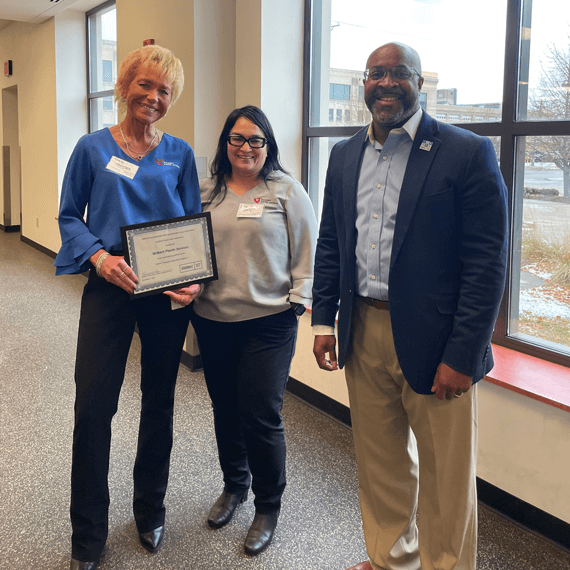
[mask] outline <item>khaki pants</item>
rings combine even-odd
[[[356,297],[353,320],[354,337],[351,356],[345,365],[359,478],[359,493],[366,547],[374,570],[475,570],[477,534],[476,465],[477,437],[477,409],[476,386],[459,398],[440,401],[435,396],[416,394],[404,379],[395,351],[388,311],[375,309]]]

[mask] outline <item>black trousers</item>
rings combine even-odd
[[[169,297],[161,294],[130,300],[127,293],[96,275],[92,269],[83,293],[79,329],[75,373],[76,393],[71,484],[72,557],[82,561],[96,559],[104,547],[108,532],[108,510],[110,501],[108,479],[112,418],[116,412],[130,346],[136,324],[138,324],[141,347],[141,386],[142,396],[138,446],[134,469],[134,494],[133,509],[138,531],[147,532],[164,524],[165,516],[164,498],[168,482],[170,455],[172,446],[174,394],[181,353],[191,312],[189,307],[172,310]]]
[[[240,493],[252,487],[255,497],[255,507],[258,512],[271,512],[279,509],[286,482],[285,463],[286,452],[284,432],[281,414],[284,393],[294,352],[297,330],[297,318],[292,309],[274,315],[240,322],[217,322],[194,315],[192,321],[197,337],[203,364],[206,383],[212,402],[220,465],[222,469],[226,492]]]

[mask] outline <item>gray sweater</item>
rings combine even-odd
[[[261,183],[240,197],[229,189],[223,202],[216,201],[212,206],[205,205],[215,182],[210,178],[201,181],[200,185],[204,209],[211,212],[213,234],[218,272],[218,280],[206,284],[204,291],[194,302],[194,309],[197,314],[211,320],[229,322],[242,321],[278,313],[290,308],[290,303],[310,304],[313,278],[313,266],[317,235],[317,224],[312,204],[302,185],[289,176],[278,172],[273,172],[271,182]]]

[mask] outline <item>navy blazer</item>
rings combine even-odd
[[[490,342],[504,287],[507,247],[507,212],[506,189],[491,141],[465,130],[438,122],[424,112],[414,140],[400,194],[393,241],[389,277],[390,314],[396,352],[405,378],[417,393],[430,394],[438,365],[442,362],[478,381],[493,367]],[[335,145],[331,152],[326,179],[323,209],[315,260],[312,314],[312,323],[333,326],[338,310],[338,358],[340,368],[350,358],[352,313],[356,282],[356,196],[361,163],[367,138],[367,126],[352,137]],[[421,149],[423,141],[431,143],[430,150]]]

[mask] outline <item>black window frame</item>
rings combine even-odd
[[[524,11],[530,9],[530,2],[525,6],[524,0],[509,0],[507,4],[503,86],[503,101],[501,122],[481,122],[459,123],[455,125],[485,137],[500,137],[500,167],[508,190],[509,224],[510,229],[507,280],[492,340],[496,344],[549,361],[570,367],[570,355],[538,344],[526,339],[516,338],[508,335],[509,308],[513,295],[513,279],[520,275],[522,233],[516,233],[516,219],[522,219],[522,207],[515,199],[515,188],[522,185],[523,171],[516,171],[517,157],[517,141],[519,137],[560,136],[570,136],[570,121],[538,121],[516,120],[517,102],[524,93],[519,93],[519,77],[529,68],[521,65],[521,61],[529,57],[528,40],[521,36],[523,25],[531,15]],[[305,7],[303,101],[302,183],[309,191],[309,154],[310,138],[350,137],[360,130],[363,126],[310,126],[311,74],[320,72],[320,68],[313,71],[312,55],[313,45],[317,45],[321,38],[313,35],[313,4],[324,0],[305,0]]]

